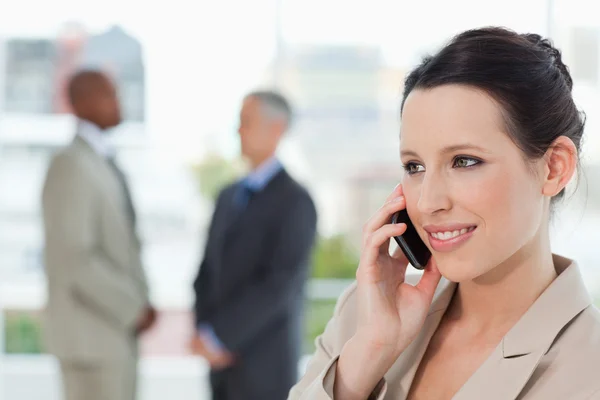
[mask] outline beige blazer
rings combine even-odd
[[[593,306],[576,263],[555,255],[555,264],[559,275],[501,341],[493,353],[471,377],[452,399],[457,400],[507,400],[511,399],[544,400],[567,400],[600,399],[600,312]],[[309,364],[305,375],[290,392],[289,399],[316,400],[332,399],[337,359],[345,342],[352,337],[356,326],[357,302],[354,284],[340,297],[333,316],[322,335],[316,341],[316,351]],[[402,400],[406,398],[417,369],[429,342],[453,296],[456,285],[442,279],[421,333],[400,357],[378,385],[370,398],[381,400]]]
[[[48,351],[61,359],[78,361],[111,360],[135,350],[134,326],[148,300],[148,289],[140,258],[140,244],[127,213],[124,190],[117,176],[104,158],[96,153],[84,140],[77,136],[70,146],[59,152],[51,161],[43,190],[42,201],[45,238],[45,266],[47,278],[48,298],[45,314],[44,334]]]

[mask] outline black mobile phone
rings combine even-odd
[[[393,237],[409,261],[411,265],[420,270],[424,269],[429,261],[431,256],[431,252],[422,240],[419,235],[409,217],[405,208],[396,213],[392,216],[392,224],[402,223],[406,224],[407,228],[403,235]]]

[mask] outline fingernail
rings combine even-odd
[[[394,198],[394,200],[392,201],[397,202],[404,200],[404,196],[401,196]]]

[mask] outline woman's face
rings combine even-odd
[[[483,91],[459,85],[447,85],[425,90],[413,90],[405,102],[402,119],[400,149],[402,162],[405,166],[403,186],[408,212],[421,237],[431,250],[441,273],[449,280],[458,282],[476,279],[527,248],[540,233],[548,214],[548,198],[542,194],[543,181],[525,160],[522,152],[509,137],[504,126],[500,106]]]

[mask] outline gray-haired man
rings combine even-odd
[[[292,114],[290,106],[282,95],[270,91],[257,91],[246,96],[240,115],[239,131],[243,156],[247,158],[253,171],[243,179],[227,187],[220,193],[211,223],[203,261],[194,284],[196,296],[195,311],[198,334],[192,343],[195,351],[208,359],[211,365],[211,382],[214,400],[245,400],[249,399],[276,400],[287,398],[288,391],[297,379],[297,366],[301,350],[301,326],[304,285],[307,277],[310,256],[315,237],[317,216],[313,202],[308,192],[287,173],[275,155],[278,144],[289,126]]]

